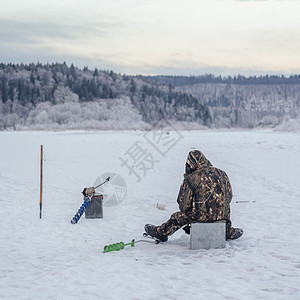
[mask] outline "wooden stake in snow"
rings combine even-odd
[[[41,145],[41,152],[40,169],[40,220],[42,217],[42,198],[43,182],[43,145]]]

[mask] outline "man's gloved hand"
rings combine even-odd
[[[89,188],[84,188],[84,189],[82,193],[85,197],[91,196],[95,195],[95,191],[94,187],[87,187]]]
[[[185,232],[185,233],[189,235],[190,233],[190,231],[191,225],[189,224],[187,225],[182,228]]]

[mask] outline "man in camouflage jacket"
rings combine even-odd
[[[180,211],[173,213],[168,221],[159,226],[147,224],[145,226],[146,233],[163,241],[167,241],[169,235],[173,234],[175,231],[184,226],[184,230],[189,234],[189,229],[190,223],[197,222],[214,222],[226,220],[226,239],[235,239],[240,237],[243,233],[242,229],[232,227],[230,217],[230,203],[232,199],[232,188],[227,174],[223,171],[213,166],[200,150],[190,151],[186,163],[186,170],[183,182],[181,186],[177,200]]]

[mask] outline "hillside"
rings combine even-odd
[[[117,74],[111,71],[90,70],[85,67],[82,71],[72,65],[69,67],[64,63],[47,65],[37,64],[24,65],[0,64],[0,129],[7,129],[11,128],[18,129],[64,128],[83,129],[144,129],[152,126],[162,120],[177,122],[194,122],[200,125],[209,125],[210,119],[207,106],[202,104],[190,95],[176,91],[172,88],[161,84],[147,82],[146,79]]]
[[[300,75],[293,75],[289,77],[279,76],[274,76],[246,77],[242,76],[221,78],[210,75],[205,75],[196,77],[192,76],[155,76],[148,79],[149,81],[164,84],[168,84],[174,86],[176,91],[190,94],[197,99],[200,103],[209,107],[212,124],[216,127],[235,127],[250,128],[266,126],[273,127],[288,123],[292,120],[297,121],[298,126],[300,111]]]
[[[69,66],[65,63],[59,63],[43,65],[39,63],[26,65],[0,64],[0,129],[121,129],[149,129],[155,126],[170,126],[177,129],[212,128],[246,128],[269,127],[273,128],[299,130],[300,126],[300,75],[294,75],[289,77],[277,76],[245,77],[241,76],[224,78],[211,75],[205,75],[196,77],[176,76],[130,76],[117,74],[112,71],[91,70],[86,67],[82,70],[73,65]]]

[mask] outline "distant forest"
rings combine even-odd
[[[239,75],[235,77],[222,77],[209,74],[200,76],[132,76],[118,74],[112,71],[85,68],[80,69],[71,64],[69,67],[66,63],[38,64],[6,64],[0,63],[0,130],[50,129],[150,129],[158,124],[178,129],[215,128],[233,128],[279,127],[291,121],[299,120],[300,110],[300,75],[293,75],[289,77],[275,76],[246,77]]]
[[[208,107],[197,101],[192,95],[178,91],[169,86],[149,82],[142,78],[118,74],[111,71],[104,71],[96,69],[91,70],[86,67],[82,70],[73,65],[69,66],[65,63],[45,64],[32,64],[27,65],[23,64],[0,64],[0,128],[5,129],[12,128],[16,129],[29,128],[84,128],[107,129],[148,128],[161,120],[181,122],[192,122],[206,126],[211,122]]]
[[[204,74],[206,75],[192,76],[143,76],[151,81],[162,84],[171,85],[175,87],[180,86],[197,84],[214,83],[224,84],[247,85],[271,85],[278,84],[300,84],[300,75],[291,75],[288,77],[276,75],[252,76],[247,77],[242,75],[233,76],[226,76],[224,77],[220,76],[216,76],[212,74]]]

